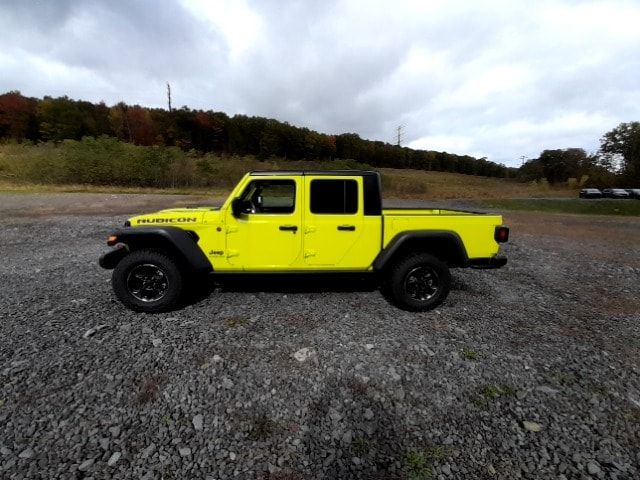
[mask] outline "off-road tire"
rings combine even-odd
[[[112,285],[114,292],[120,301],[129,309],[139,312],[155,313],[169,311],[178,307],[182,298],[184,280],[182,272],[174,260],[162,252],[151,250],[137,250],[124,257],[115,268],[112,275]],[[159,286],[156,290],[162,294],[156,300],[150,292],[154,292],[153,287],[146,289],[140,289],[136,296],[135,289],[145,280],[137,280],[136,272],[142,271],[144,278],[148,279],[154,271],[154,266],[158,273],[148,281],[153,282],[153,278],[158,278]],[[146,294],[150,298],[146,300],[142,299]]]
[[[433,256],[425,253],[416,253],[403,258],[389,268],[386,274],[386,278],[381,288],[382,292],[389,301],[401,309],[409,311],[426,311],[435,308],[445,300],[450,290],[451,282],[451,275],[448,267],[445,263]],[[424,281],[415,279],[417,277],[425,277]],[[420,287],[416,287],[416,282],[420,283]]]

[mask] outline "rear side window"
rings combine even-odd
[[[356,180],[348,179],[343,180],[329,179],[326,180],[321,179],[317,180],[312,180],[310,186],[310,207],[311,213],[318,214],[355,214],[358,210],[358,186]]]

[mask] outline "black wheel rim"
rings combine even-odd
[[[434,297],[437,293],[439,288],[439,277],[436,271],[432,268],[428,266],[421,266],[411,269],[405,278],[404,284],[406,293],[414,300],[419,301],[427,301]]]
[[[132,296],[143,302],[152,302],[157,301],[164,297],[169,287],[169,280],[167,274],[159,267],[153,264],[146,263],[135,266],[131,269],[127,277],[126,283],[127,289]]]

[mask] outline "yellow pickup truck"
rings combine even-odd
[[[430,310],[443,302],[449,293],[451,278],[449,269],[456,267],[497,268],[506,264],[506,258],[498,256],[499,244],[508,241],[509,229],[502,225],[502,216],[441,209],[383,209],[380,176],[375,171],[253,171],[244,176],[221,207],[171,209],[133,217],[108,237],[108,246],[116,247],[101,257],[99,263],[104,268],[113,270],[112,283],[115,294],[124,305],[136,311],[159,312],[178,308],[186,289],[195,282],[200,282],[203,274],[283,273],[298,274],[344,273],[353,272],[375,275],[383,293],[395,306],[412,311]]]

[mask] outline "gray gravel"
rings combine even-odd
[[[391,307],[376,291],[219,291],[179,311],[158,315],[135,314],[121,307],[110,290],[110,274],[96,265],[107,231],[124,217],[60,216],[40,219],[10,218],[0,219],[0,339],[0,478],[129,478],[133,479],[242,478],[286,479],[383,478],[594,478],[631,479],[640,477],[640,339],[638,250],[620,250],[615,261],[585,254],[585,248],[617,248],[611,238],[589,246],[550,236],[514,235],[509,248],[510,265],[499,271],[454,271],[454,291],[437,311],[413,315]]]

